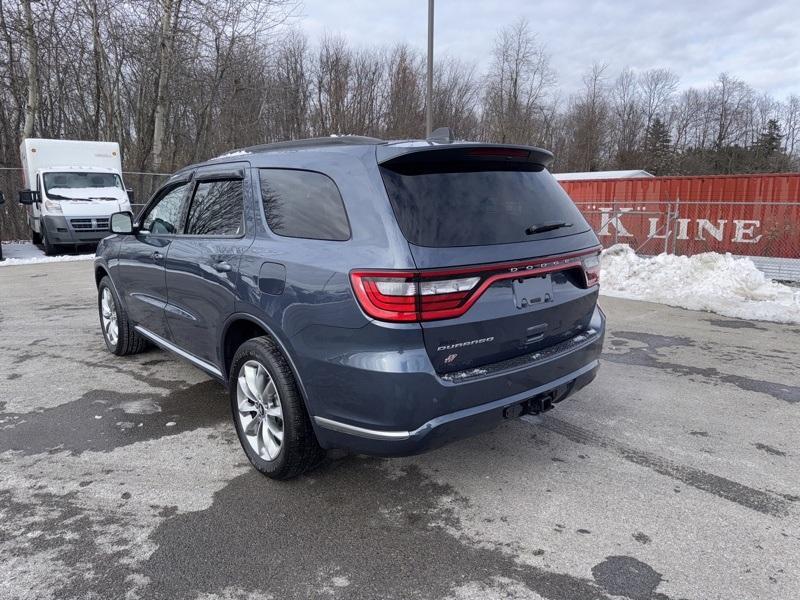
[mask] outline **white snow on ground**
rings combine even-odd
[[[46,256],[40,248],[29,242],[6,242],[2,244],[2,251],[4,260],[0,261],[0,267],[18,265],[54,262],[66,262],[84,260],[91,260],[95,257],[94,253],[84,254],[71,254],[52,256]]]
[[[601,259],[601,294],[624,298],[654,302],[695,310],[707,311],[730,317],[786,323],[800,323],[800,290],[771,281],[747,258],[736,257],[729,254],[703,253],[689,257],[664,254],[649,258],[637,256],[627,244],[617,244],[603,251]]]

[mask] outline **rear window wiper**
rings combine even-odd
[[[529,227],[525,231],[527,235],[531,235],[550,231],[562,228],[572,227],[573,224],[561,221],[559,222],[547,222],[533,225]]]

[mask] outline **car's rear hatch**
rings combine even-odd
[[[441,373],[469,370],[546,349],[583,333],[587,328],[596,304],[598,289],[596,282],[598,241],[587,222],[546,168],[553,156],[544,151],[525,147],[456,144],[409,148],[401,153],[393,146],[378,150],[381,174],[399,226],[408,241],[417,268],[418,310],[427,351],[436,370]]]

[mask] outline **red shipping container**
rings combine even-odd
[[[561,183],[594,228],[606,247],[616,242],[627,243],[642,254],[655,254],[665,251],[688,255],[709,251],[755,256],[800,258],[800,173],[721,176],[666,177],[624,179],[605,179],[565,181]]]

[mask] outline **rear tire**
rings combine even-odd
[[[41,234],[32,229],[31,230],[31,241],[34,245],[38,245],[42,243],[42,239]]]
[[[232,362],[230,373],[229,390],[232,414],[238,437],[245,453],[253,466],[261,473],[271,478],[281,480],[294,478],[318,463],[325,456],[318,443],[290,366],[277,345],[269,337],[259,337],[248,340],[239,347]]]
[[[118,356],[130,355],[142,352],[147,346],[146,340],[134,329],[128,318],[127,314],[112,285],[108,276],[104,276],[98,287],[98,307],[103,338],[109,351]]]

